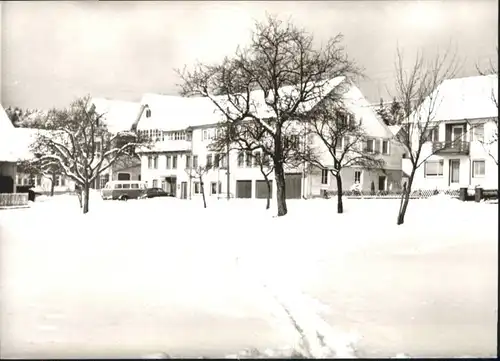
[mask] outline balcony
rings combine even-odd
[[[433,153],[441,155],[469,155],[469,142],[463,141],[445,141],[441,142],[432,142],[432,149]]]

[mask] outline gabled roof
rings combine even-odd
[[[446,120],[455,120],[485,118],[494,117],[498,117],[498,109],[492,98],[498,99],[498,73],[493,75],[477,76],[449,79],[443,81],[431,95],[436,98],[433,115],[433,120],[437,121]],[[425,112],[431,102],[429,96],[424,102],[419,111]]]
[[[116,133],[131,130],[132,126],[137,119],[141,104],[137,102],[133,102],[118,100],[103,98],[93,98],[91,102],[95,105],[97,114],[104,114],[102,119],[107,126],[109,131],[112,133]]]
[[[151,117],[147,118],[143,113],[137,129],[181,130],[188,127],[192,127],[218,123],[226,120],[219,108],[209,99],[205,97],[186,97],[146,93],[141,100],[141,104],[147,104],[151,110]],[[263,119],[270,118],[274,115],[271,110],[265,103],[264,91],[260,90],[254,90],[250,94],[252,113]],[[322,89],[325,95],[330,92],[344,80],[344,76],[324,81]],[[323,97],[319,94],[314,99],[300,104],[299,112],[304,112],[313,108]],[[286,86],[279,89],[279,92],[289,97],[299,96],[295,86]],[[215,98],[216,102],[230,111],[235,108],[228,102],[226,96],[219,96]]]

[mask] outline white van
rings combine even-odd
[[[145,194],[147,188],[145,182],[139,181],[125,181],[117,180],[107,182],[105,186],[101,191],[101,196],[103,200],[110,200],[108,199],[117,200],[115,199],[122,200],[135,199],[139,198]]]

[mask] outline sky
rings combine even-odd
[[[52,107],[64,107],[77,97],[87,95],[133,101],[139,101],[144,92],[177,94],[180,81],[173,70],[197,62],[217,62],[248,41],[255,21],[263,20],[267,13],[276,15],[285,20],[289,19],[313,34],[316,42],[323,42],[339,33],[344,35],[343,43],[348,53],[364,70],[366,77],[358,84],[369,101],[375,103],[383,96],[388,101],[394,86],[394,63],[397,45],[403,50],[406,61],[410,64],[418,50],[423,50],[425,56],[430,57],[451,47],[456,51],[462,66],[458,76],[477,75],[475,65],[485,66],[490,59],[497,63],[498,0],[396,1],[199,1],[86,1],[7,1],[0,5],[1,71],[0,75],[1,101],[4,107],[11,106],[46,109]]]

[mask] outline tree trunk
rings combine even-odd
[[[56,173],[52,173],[51,181],[50,196],[52,197],[54,194],[56,178],[57,177]]]
[[[79,202],[80,209],[81,208],[83,208],[82,191],[82,190],[81,186],[77,185],[75,191],[76,191]]]
[[[268,191],[266,199],[266,210],[270,209],[270,201],[272,189],[271,188],[271,183],[268,177],[266,176],[265,175],[265,180],[267,185],[267,189]]]
[[[399,225],[404,224],[404,220],[405,216],[408,206],[410,198],[411,190],[412,185],[415,173],[415,170],[412,170],[412,171],[409,178],[407,187],[406,188],[403,192],[401,199],[400,207],[397,220],[397,225]]]
[[[275,163],[275,176],[277,192],[277,199],[278,217],[283,216],[287,214],[286,195],[285,177],[283,163],[281,160]]]
[[[200,178],[200,184],[202,196],[204,208],[207,208],[205,195],[204,188],[204,184],[202,180]]]
[[[84,214],[88,213],[89,209],[89,188],[90,188],[88,183],[87,182],[84,186],[83,195],[83,214]]]
[[[343,208],[342,191],[343,193],[342,186],[342,179],[340,175],[340,173],[339,173],[336,175],[335,176],[337,184],[337,212],[338,214],[342,214],[343,212]]]

